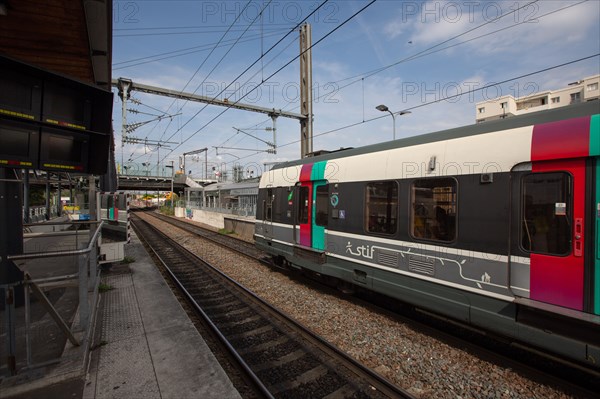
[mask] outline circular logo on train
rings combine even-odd
[[[339,198],[337,194],[333,194],[330,199],[330,202],[333,207],[335,207],[337,206],[339,202]]]

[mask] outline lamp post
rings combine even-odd
[[[149,175],[149,171],[148,167],[150,166],[150,162],[143,162],[142,165],[144,166],[147,178]]]
[[[396,114],[389,110],[389,108],[385,105],[381,104],[381,105],[376,106],[376,109],[383,112],[389,112],[391,115],[393,119],[393,140],[397,139],[396,138],[396,129],[395,118]],[[402,115],[409,114],[412,112],[410,111],[401,111],[396,113],[401,116]]]
[[[171,187],[171,191],[170,202],[171,202],[170,206],[172,211],[174,210],[173,199],[174,194],[173,192],[174,186],[173,188],[174,180],[174,162],[175,161],[171,160],[171,165],[165,165],[165,167],[173,169],[172,170]]]
[[[144,166],[145,170],[146,177],[150,176],[149,175],[149,171],[148,169],[150,165],[150,162],[143,162],[142,165]],[[148,191],[146,187],[146,190],[144,198],[144,207],[147,207],[148,195]]]

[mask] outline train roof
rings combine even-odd
[[[600,113],[600,103],[597,99],[593,101],[518,116],[459,127],[432,133],[409,137],[392,141],[327,153],[321,155],[275,164],[271,170],[280,169],[305,164],[338,159],[381,151],[461,138],[540,124],[593,115]]]
[[[236,182],[238,183],[228,182],[215,183],[205,186],[203,192],[212,192],[230,190],[237,190],[241,189],[254,188],[258,187],[258,179],[254,178],[252,181]]]

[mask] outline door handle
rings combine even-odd
[[[575,218],[574,231],[574,256],[581,257],[583,253],[583,218]]]

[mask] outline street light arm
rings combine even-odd
[[[410,112],[412,111],[399,111],[395,113],[389,110],[389,109],[386,105],[382,104],[379,105],[374,108],[382,112],[386,112],[390,113],[393,119],[393,138],[395,141],[396,137],[396,128],[395,119],[396,115],[400,115],[399,116],[412,113]]]

